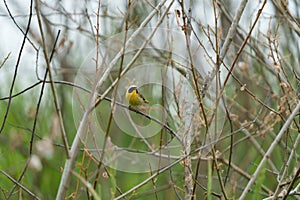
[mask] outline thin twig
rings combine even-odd
[[[57,115],[59,119],[59,122],[62,139],[65,147],[66,156],[69,157],[69,147],[65,130],[64,125],[63,119],[59,102],[55,86],[53,80],[50,64],[50,61],[47,50],[45,37],[41,20],[40,9],[40,2],[39,0],[35,0],[36,7],[35,5],[36,10],[39,27],[40,32],[42,40],[42,46],[45,60],[47,68],[49,75],[51,89],[53,97]]]
[[[3,119],[2,122],[0,129],[0,134],[1,134],[4,128],[9,112],[12,100],[11,96],[13,91],[17,76],[20,62],[21,61],[21,57],[23,53],[23,51],[27,37],[28,33],[30,29],[30,27],[32,16],[32,12],[33,0],[31,0],[30,3],[29,12],[29,16],[27,25],[26,30],[23,36],[23,39],[20,50],[19,51],[14,73],[10,89],[9,94],[8,104],[7,105],[5,114]]]
[[[219,161],[224,164],[228,165],[231,169],[232,170],[237,173],[249,180],[250,180],[251,176],[237,165],[233,163],[229,163],[229,160],[227,160],[223,157],[221,157],[217,159],[219,160]],[[263,190],[269,194],[273,193],[272,192],[267,186],[263,185],[262,186],[261,185],[262,189]]]
[[[285,195],[284,196],[283,200],[286,200],[288,197],[289,196],[295,193],[298,193],[299,195],[300,191],[299,193],[300,182],[298,185],[292,192],[292,189],[293,187],[299,179],[300,172],[300,168],[299,167],[297,171],[294,176],[294,177],[291,182],[287,189],[287,191]]]
[[[13,178],[8,174],[4,171],[0,169],[0,172],[9,179],[16,185],[21,188],[32,197],[35,199],[39,199],[37,200],[41,199],[33,193],[28,189],[26,187],[19,183],[19,181],[18,181]]]
[[[141,24],[137,30],[132,34],[130,38],[129,37],[126,43],[125,48],[125,49],[128,47],[137,36],[137,35],[141,33],[142,29],[143,31],[145,27],[148,23],[161,8],[166,2],[168,0],[164,0],[160,2],[156,7],[147,17]],[[106,80],[110,73],[110,72],[115,65],[119,60],[122,55],[123,51],[124,53],[123,47],[112,60],[108,66],[103,73],[100,79],[98,80],[97,85],[97,86],[101,86],[105,80]],[[142,51],[145,45],[141,45],[141,49],[140,47],[139,51]],[[164,20],[164,17],[163,16],[161,20],[159,20],[160,24],[163,18]],[[134,62],[136,58],[135,56],[132,60]],[[100,98],[101,101],[104,96],[105,96],[105,93],[104,93],[102,98]],[[125,67],[124,70],[127,70],[127,67]],[[172,4],[173,1],[169,3],[172,5]],[[128,64],[130,66],[131,66],[132,62],[130,65]],[[148,43],[147,41],[146,45]]]
[[[12,14],[9,8],[8,7],[6,0],[3,0],[5,6],[7,10],[9,15],[13,22],[16,26],[21,32],[25,37],[34,49],[37,51],[38,49],[28,37],[26,31],[24,32],[21,27],[20,27],[16,21],[14,16]],[[32,17],[32,14],[31,15]]]
[[[222,193],[225,199],[227,200],[228,198],[228,197],[224,184],[222,180],[220,166],[218,163],[217,157],[215,149],[215,147],[212,147],[213,164],[213,167],[214,165],[217,173],[219,184],[221,188]]]
[[[11,54],[11,52],[8,53],[8,54],[4,59],[0,65],[0,69],[1,69],[8,59]]]
[[[136,53],[130,61],[123,69],[121,76],[123,76],[129,69],[140,55],[155,33],[156,33],[159,26],[168,13],[171,7],[174,2],[174,0],[172,0],[169,5],[166,9],[165,11],[157,21],[157,22],[154,27],[157,27],[153,29],[149,35],[141,45]],[[145,27],[146,23],[144,23],[150,21],[149,16],[143,21],[138,29],[131,36],[127,41],[125,47],[127,48],[129,42],[132,42],[133,38],[137,36]],[[113,82],[97,100],[97,104],[105,97],[106,97],[109,92],[114,88],[118,81],[118,79],[117,79],[113,81]],[[119,52],[111,62],[108,68],[111,68],[109,71],[112,69],[113,66],[118,60],[122,55],[120,52],[124,50],[122,48]],[[163,1],[156,8],[156,12],[162,7],[162,3],[166,1]],[[105,80],[101,80],[97,83],[97,87],[98,86]],[[155,13],[151,12],[150,14],[152,18]],[[103,77],[100,78],[103,79]]]
[[[252,176],[252,177],[245,188],[241,196],[240,195],[240,200],[246,199],[245,198],[246,196],[251,187],[254,183],[256,181],[257,177],[261,170],[264,165],[265,162],[270,156],[277,144],[278,143],[285,132],[289,127],[293,120],[296,115],[297,115],[300,108],[300,100],[289,117],[286,121],[269,148],[268,149],[267,151],[260,162],[256,170]]]
[[[298,133],[297,137],[293,145],[292,151],[289,155],[289,157],[285,165],[284,164],[284,169],[281,175],[281,178],[277,185],[277,187],[274,193],[274,197],[276,198],[280,191],[280,184],[281,186],[283,182],[286,177],[287,172],[291,164],[291,162],[295,161],[294,160],[294,157],[296,152],[295,152],[298,146],[300,139],[300,134]],[[291,183],[289,187],[289,190],[287,191],[291,191],[291,187],[293,184]],[[293,178],[296,179],[298,178],[297,175]],[[287,198],[288,194],[288,192],[286,196]]]
[[[115,200],[118,200],[123,198],[129,194],[130,193],[141,187],[146,184],[154,178],[160,174],[170,169],[177,164],[185,159],[186,159],[187,156],[190,156],[188,155],[186,155],[181,158],[175,161],[169,165],[161,169],[160,169],[155,173],[150,176],[146,179],[130,189],[121,195],[115,198]]]
[[[230,27],[221,50],[219,58],[222,63],[224,59],[232,41],[233,41],[234,36],[236,33],[237,28],[239,21],[241,17],[244,12],[244,10],[248,1],[249,0],[243,0],[239,5],[239,7],[233,20]],[[213,79],[216,74],[219,70],[220,66],[217,66],[219,67],[213,69],[213,70],[210,74],[210,76],[207,76],[204,81],[206,85],[207,84],[210,85],[210,83]]]
[[[86,180],[79,174],[74,171],[72,171],[72,174],[76,176],[86,187],[88,190],[93,196],[96,200],[101,200],[100,196],[98,194],[94,189],[92,185],[93,184],[91,184]]]

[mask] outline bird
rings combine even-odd
[[[129,86],[126,92],[126,99],[128,102],[130,106],[138,106],[144,104],[148,104],[149,102],[150,101],[146,100],[144,96],[140,93],[139,92],[136,85],[133,85]]]

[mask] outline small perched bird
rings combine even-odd
[[[144,104],[148,104],[149,102],[150,101],[146,100],[142,94],[138,92],[137,87],[136,85],[133,85],[129,86],[129,87],[126,92],[126,99],[128,102],[130,106],[138,106]]]

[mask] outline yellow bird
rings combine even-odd
[[[142,94],[138,92],[137,87],[136,85],[133,85],[129,86],[129,87],[126,92],[126,99],[131,106],[137,106],[141,105],[145,103],[146,104],[150,103],[148,102],[150,101],[146,100]]]

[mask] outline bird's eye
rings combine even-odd
[[[132,93],[135,89],[136,91],[136,89],[135,85],[134,87],[130,87],[128,90],[129,93]]]

